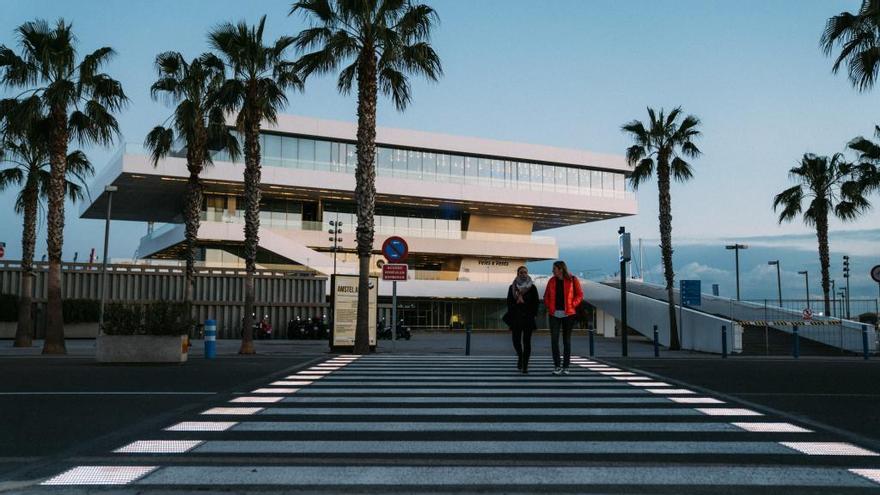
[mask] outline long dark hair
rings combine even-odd
[[[563,275],[563,279],[567,279],[571,277],[566,264],[564,261],[560,260],[553,262],[553,266],[561,271]]]

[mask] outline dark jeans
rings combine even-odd
[[[549,316],[549,325],[551,333],[551,343],[554,365],[557,368],[561,366],[566,368],[569,367],[571,354],[571,337],[574,321],[572,317],[560,318]],[[559,340],[560,328],[562,329],[562,336],[564,351],[564,360],[560,366]]]
[[[518,356],[522,361],[522,366],[527,368],[528,363],[531,352],[531,346],[532,328],[524,328],[518,325],[511,328],[513,341],[513,345],[516,351]]]

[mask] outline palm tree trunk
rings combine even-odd
[[[357,225],[356,236],[359,261],[358,300],[354,350],[354,354],[365,354],[369,352],[369,325],[371,324],[369,316],[369,280],[370,262],[374,238],[374,217],[376,193],[375,184],[375,149],[377,88],[376,59],[371,45],[365,44],[358,61],[358,97],[357,162],[355,196],[357,212]]]
[[[62,310],[62,280],[61,267],[63,242],[66,163],[68,136],[66,111],[62,108],[54,108],[51,113],[53,129],[50,156],[50,174],[47,215],[47,246],[49,265],[47,281],[47,320],[46,335],[42,354],[66,354]]]
[[[251,115],[245,119],[245,160],[244,183],[245,209],[245,221],[244,232],[245,236],[244,249],[246,274],[245,279],[245,312],[241,346],[238,354],[254,354],[253,333],[255,294],[254,280],[256,267],[256,260],[259,238],[259,208],[261,193],[259,186],[261,178],[259,133],[260,129],[260,119]],[[257,105],[251,100],[252,107]]]
[[[830,315],[830,299],[829,295],[830,289],[830,260],[828,238],[828,226],[827,211],[824,210],[817,213],[816,224],[816,230],[819,247],[819,251],[822,282],[821,280],[824,302],[824,315]]]
[[[24,204],[24,214],[22,244],[21,279],[17,326],[14,347],[31,347],[33,336],[32,303],[34,277],[33,258],[34,260],[38,199],[37,183],[28,180],[27,189],[23,194]]]
[[[681,346],[676,323],[674,292],[674,281],[672,237],[671,235],[672,225],[670,183],[670,168],[665,158],[659,158],[658,163],[659,214],[659,224],[661,240],[661,250],[668,301],[670,337],[670,350],[679,350]]]
[[[186,264],[185,287],[185,303],[187,307],[187,312],[192,318],[192,305],[194,298],[195,252],[200,220],[202,197],[202,189],[198,173],[191,173],[187,185],[185,212],[185,227],[186,249],[185,254]],[[191,170],[196,167],[190,167]]]

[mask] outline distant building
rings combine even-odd
[[[499,328],[505,291],[519,264],[558,257],[558,247],[554,238],[535,234],[553,228],[632,215],[637,212],[636,199],[625,187],[626,164],[623,157],[576,150],[379,127],[377,131],[375,238],[372,268],[379,273],[381,243],[390,235],[400,235],[409,242],[410,280],[398,284],[402,315],[411,326],[441,328],[471,323],[477,328]],[[329,239],[330,220],[342,222],[342,242],[337,261],[337,273],[356,273],[354,188],[356,125],[349,123],[281,115],[276,126],[265,125],[261,138],[263,191],[258,265],[265,268],[309,269],[330,275],[334,263]],[[147,154],[128,148],[119,154],[96,179],[91,191],[102,191],[109,183],[118,186],[112,210],[113,219],[166,224],[153,226],[141,240],[136,257],[155,260],[180,260],[184,237],[181,211],[187,173],[184,150],[153,166]],[[243,164],[231,162],[223,151],[203,173],[204,196],[197,258],[202,265],[243,267]],[[100,219],[106,216],[106,193],[83,206],[82,217]],[[380,304],[386,305],[391,283],[380,283]]]

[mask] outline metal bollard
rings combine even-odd
[[[727,330],[726,325],[721,325],[722,351],[722,358],[725,359],[728,357],[727,336]]]
[[[868,329],[868,325],[864,324],[863,323],[862,328],[863,353],[864,360],[869,360],[869,344]]]
[[[794,324],[793,329],[793,358],[799,358],[799,352],[800,354],[799,345],[799,333],[798,326]]]
[[[594,330],[589,328],[588,332],[589,352],[589,356],[592,357],[595,355],[594,338]]]
[[[657,325],[653,325],[653,343],[654,357],[659,357],[659,334]]]
[[[468,357],[470,355],[471,345],[471,334],[472,328],[471,324],[467,324],[465,327],[466,333],[466,344],[465,353]]]
[[[206,359],[214,359],[216,356],[216,321],[211,319],[205,321],[204,340],[204,353]]]

